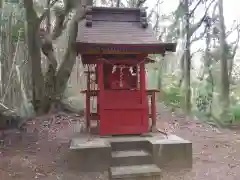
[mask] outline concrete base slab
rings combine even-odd
[[[77,138],[73,138],[70,145],[70,152],[67,158],[68,158],[68,165],[71,169],[84,172],[96,172],[107,171],[110,165],[111,161],[111,148],[110,143],[106,140],[97,137],[90,139],[86,136],[82,136]]]
[[[185,140],[175,135],[171,135],[167,137],[169,138],[167,139],[161,139],[155,138],[149,139],[150,145],[151,143],[151,148],[152,154],[154,158],[154,163],[160,167],[161,168],[192,168],[192,144],[189,140]]]
[[[140,165],[138,166],[128,166],[114,167],[110,168],[110,172],[109,177],[113,180],[121,179],[126,180],[139,180],[137,179],[146,180],[151,180],[155,177],[161,177],[161,170],[155,165]]]
[[[143,136],[125,136],[103,137],[96,136],[89,138],[89,136],[80,136],[71,140],[70,151],[69,155],[70,159],[68,159],[71,168],[77,169],[80,171],[107,171],[111,167],[112,155],[113,151],[124,151],[136,149],[141,149],[145,150],[151,154],[154,164],[161,168],[192,168],[192,143],[177,136],[173,135],[165,136],[160,133],[150,133]]]
[[[111,147],[109,141],[105,140],[107,139],[97,138],[92,139],[82,138],[73,138],[71,142],[70,149],[73,150],[79,149],[77,150],[84,149],[101,148],[107,147]]]

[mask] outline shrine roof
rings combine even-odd
[[[147,47],[151,48],[153,52],[155,51],[160,52],[160,49],[165,51],[175,51],[176,47],[176,43],[161,43],[155,36],[152,27],[147,23],[146,16],[145,12],[138,8],[123,8],[91,7],[91,9],[87,11],[87,14],[85,19],[79,22],[78,27],[78,31],[77,38],[76,42],[78,46],[78,51],[86,51],[90,48],[118,48],[135,47],[134,51],[143,51]]]

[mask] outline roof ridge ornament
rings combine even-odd
[[[92,27],[92,13],[93,9],[92,11],[92,6],[86,6],[86,26],[88,27]]]
[[[140,11],[140,24],[142,28],[147,28],[148,26],[147,18],[147,14],[146,9],[141,8]]]

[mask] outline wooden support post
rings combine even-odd
[[[151,130],[152,132],[155,128],[156,130],[156,101],[155,92],[152,92],[151,99],[151,110],[152,124]]]
[[[99,117],[101,117],[102,111],[101,103],[102,105],[104,101],[104,77],[103,66],[103,62],[99,61],[97,64],[98,81],[98,86],[99,92],[97,97],[98,101],[98,113]],[[101,127],[102,129],[101,122],[101,118],[99,118],[98,127],[100,136],[101,134],[102,136]]]
[[[89,68],[88,66],[87,80],[87,84],[86,99],[86,126],[89,131],[90,125],[90,96],[91,98],[90,93],[90,75]]]
[[[142,102],[141,102],[143,106],[146,105],[147,105],[146,108],[143,109],[144,113],[143,118],[145,119],[144,122],[144,126],[148,128],[149,128],[149,111],[148,100],[146,90],[146,78],[145,65],[146,64],[142,63],[140,65],[140,87]]]

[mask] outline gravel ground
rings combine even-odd
[[[60,113],[58,114],[45,116],[34,119],[26,126],[26,132],[18,132],[13,130],[6,133],[5,142],[0,149],[0,180],[30,180],[34,179],[47,180],[107,180],[107,173],[83,173],[71,171],[67,166],[64,156],[68,151],[68,145],[69,141],[74,135],[74,130],[73,126],[77,120],[82,119],[78,125],[82,125],[83,119],[73,114],[68,114]],[[193,169],[187,171],[181,170],[163,169],[163,180],[239,180],[240,174],[240,131],[236,130],[235,131],[212,128],[209,125],[203,124],[195,120],[191,120],[187,121],[181,113],[171,114],[165,106],[159,106],[159,117],[158,126],[162,129],[166,129],[167,131],[178,135],[193,142]]]

